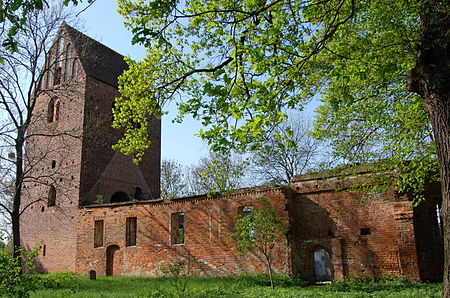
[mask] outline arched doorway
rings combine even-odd
[[[110,200],[110,203],[125,202],[130,201],[130,199],[126,193],[120,191],[113,194]]]
[[[321,281],[328,281],[332,280],[332,265],[331,258],[329,254],[326,250],[322,248],[319,248],[314,251],[315,277],[316,281],[320,282]]]
[[[106,256],[106,275],[109,276],[116,275],[120,275],[121,271],[121,261],[120,250],[119,246],[115,245],[111,245],[107,247]]]
[[[141,200],[143,199],[143,192],[141,188],[139,187],[137,187],[135,188],[134,199]]]

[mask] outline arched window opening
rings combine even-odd
[[[61,83],[62,68],[61,67],[57,67],[55,71],[54,79],[53,82],[53,86],[58,85]]]
[[[56,204],[56,190],[54,186],[52,185],[51,185],[48,192],[48,201],[47,205],[48,207],[55,206]]]
[[[56,99],[52,98],[49,103],[48,107],[47,116],[47,123],[51,123],[55,121],[58,121],[60,117],[60,103],[59,99]]]
[[[64,40],[62,35],[58,40],[57,42],[56,49],[56,55],[55,59],[56,59],[55,63],[56,67],[60,67],[61,65],[62,55],[62,51]]]
[[[55,100],[52,98],[49,103],[48,105],[47,118],[47,122],[50,123],[54,121],[53,114],[54,116]]]
[[[60,101],[58,98],[55,102],[53,114],[53,117],[54,121],[58,121],[60,117]]]
[[[68,81],[70,77],[70,65],[71,59],[72,45],[70,44],[68,44],[66,48],[65,64],[64,81]]]
[[[114,193],[112,197],[111,198],[110,203],[126,202],[131,200],[129,198],[124,192],[119,191],[119,192]]]
[[[45,88],[48,89],[51,87],[52,81],[52,71],[49,69],[47,69],[46,73],[46,77]]]
[[[54,168],[56,167],[56,162],[57,161],[53,160],[52,161],[51,167]]]
[[[141,200],[143,199],[143,193],[141,188],[139,187],[137,187],[135,188],[134,199]]]
[[[314,258],[315,278],[317,282],[326,281],[331,281],[332,279],[332,265],[331,258],[329,254],[326,250],[322,248],[319,248],[314,251]]]
[[[74,59],[72,66],[72,68],[71,79],[75,79],[77,75],[78,69],[78,59]]]

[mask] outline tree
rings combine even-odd
[[[161,198],[166,199],[170,199],[182,196],[188,194],[188,185],[184,173],[183,166],[177,162],[169,159],[163,159],[161,165]]]
[[[180,2],[119,0],[121,14],[127,18],[127,24],[134,34],[133,42],[146,45],[148,56],[139,62],[129,60],[130,68],[121,78],[123,99],[118,100],[133,109],[132,117],[145,119],[145,114],[161,114],[160,107],[170,100],[178,100],[181,91],[185,97],[179,106],[181,115],[190,113],[207,127],[199,133],[215,151],[232,147],[256,149],[260,146],[262,135],[285,118],[285,108],[298,108],[315,95],[327,96],[325,104],[332,117],[336,112],[346,119],[346,136],[352,145],[357,145],[361,138],[351,136],[382,136],[387,131],[402,129],[397,140],[386,153],[396,156],[411,156],[422,173],[437,155],[443,198],[442,212],[445,244],[444,296],[450,296],[450,107],[448,78],[450,73],[450,2],[441,0],[397,1],[327,0],[323,1],[257,1],[193,0]],[[364,125],[369,121],[359,121],[356,105],[375,116],[367,118],[377,123],[387,120],[386,130]],[[130,133],[128,142],[119,144],[118,148],[122,150],[130,143],[133,151],[142,151],[146,145],[132,140],[139,137],[139,133]],[[432,134],[425,138],[420,137],[429,127],[431,122]]]
[[[2,177],[13,183],[13,187],[8,189],[10,194],[3,192],[2,196],[6,196],[7,200],[0,201],[0,207],[5,211],[11,220],[14,257],[19,257],[20,237],[20,217],[24,211],[34,203],[44,198],[37,198],[33,201],[22,204],[22,195],[24,182],[42,183],[57,176],[51,173],[45,176],[41,175],[33,175],[33,168],[51,151],[46,151],[42,147],[42,155],[36,157],[25,153],[25,145],[32,146],[33,138],[44,137],[52,135],[42,131],[32,131],[28,128],[35,121],[42,121],[34,115],[37,97],[48,91],[40,87],[43,82],[43,76],[54,71],[56,63],[62,63],[63,53],[54,53],[54,60],[47,59],[52,43],[63,20],[67,20],[71,14],[61,4],[41,10],[29,10],[26,14],[26,20],[22,25],[22,30],[18,31],[14,36],[17,52],[11,52],[7,49],[2,48],[0,52],[3,62],[0,66],[0,112],[2,116],[0,122],[0,154]],[[60,135],[64,134],[71,136],[71,131],[54,133]],[[58,148],[49,148],[46,150],[58,150]],[[3,39],[9,37],[2,35]]]
[[[253,154],[251,163],[252,171],[266,183],[279,183],[288,184],[293,176],[302,174],[311,169],[319,164],[318,156],[321,152],[321,142],[311,137],[308,132],[311,128],[310,122],[296,115],[283,122],[274,129],[262,143],[262,146]]]
[[[287,218],[278,217],[273,207],[267,199],[263,198],[258,198],[259,206],[258,206],[252,210],[243,210],[248,212],[247,213],[239,216],[235,226],[236,231],[231,236],[236,242],[235,248],[244,253],[251,251],[260,253],[264,256],[266,263],[272,289],[274,288],[272,266],[272,254],[277,245],[286,239],[286,235],[288,228]]]
[[[244,180],[246,164],[239,156],[230,154],[221,154],[210,152],[208,156],[201,157],[197,165],[191,166],[189,180],[191,191],[194,194],[206,194],[211,195],[228,191],[245,186],[245,181]]]
[[[0,26],[1,46],[10,52],[14,52],[18,51],[18,42],[16,38],[20,31],[25,30],[25,25],[29,13],[33,11],[47,9],[48,7],[48,0],[15,0],[11,1],[2,1],[0,4]],[[71,2],[76,5],[82,0],[64,0],[63,2],[66,6]],[[96,0],[88,0],[87,3],[92,3]],[[0,57],[1,60],[4,57]]]

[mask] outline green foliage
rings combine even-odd
[[[8,297],[29,297],[31,292],[36,291],[41,286],[40,279],[37,275],[27,274],[23,273],[21,263],[25,269],[33,270],[35,267],[33,262],[38,253],[38,249],[31,252],[26,252],[22,249],[19,249],[17,257],[14,257],[0,248],[0,295]]]
[[[160,107],[167,102],[176,100],[182,92],[183,101],[178,101],[180,118],[189,113],[206,127],[198,134],[211,145],[213,151],[227,152],[230,148],[247,149],[257,149],[266,132],[285,119],[284,108],[300,108],[315,92],[315,88],[304,88],[317,76],[304,64],[313,63],[311,56],[323,47],[323,41],[329,34],[326,30],[333,29],[352,15],[351,4],[346,1],[341,5],[332,0],[323,2],[309,1],[281,1],[269,2],[249,0],[242,1],[216,0],[191,0],[178,2],[164,1],[141,1],[119,0],[119,11],[126,19],[126,25],[134,33],[133,42],[143,44],[149,53],[141,62],[129,61],[130,69],[121,76],[122,95],[132,102],[146,101],[144,105],[152,105],[154,109],[148,109],[152,114],[160,115]],[[130,147],[120,148],[124,153],[142,149]],[[140,104],[134,112],[139,113],[143,108]],[[303,8],[312,4],[308,12]]]
[[[231,237],[236,240],[236,248],[244,253],[255,249],[265,254],[269,254],[275,246],[283,240],[288,229],[287,219],[282,217],[277,216],[275,210],[268,200],[262,197],[258,199],[258,206],[247,215],[239,215],[235,227],[236,232],[231,235]]]
[[[145,0],[141,1],[119,0],[119,12],[126,18],[126,26],[134,33],[133,42],[144,45],[149,55],[141,61],[128,61],[130,68],[121,78],[121,91],[131,109],[122,109],[116,116],[116,126],[125,128],[125,135],[116,148],[127,154],[139,154],[149,146],[141,130],[131,130],[128,117],[138,117],[143,128],[149,114],[160,116],[162,107],[169,101],[177,101],[179,109],[179,119],[188,114],[201,121],[204,127],[198,134],[216,151],[228,152],[229,148],[257,150],[264,147],[264,141],[278,123],[285,121],[287,109],[301,109],[311,99],[320,99],[323,105],[318,109],[314,137],[330,141],[336,163],[347,164],[382,162],[389,172],[400,168],[401,176],[397,184],[400,190],[408,189],[420,201],[422,197],[421,190],[427,181],[429,173],[436,173],[435,150],[431,127],[420,98],[406,90],[406,79],[416,63],[420,29],[420,15],[424,1],[340,1],[336,0],[280,1],[269,2],[250,0],[189,0],[183,1]],[[406,160],[412,162],[407,167],[401,164]]]
[[[258,201],[259,206],[246,215],[239,215],[235,227],[235,232],[231,234],[231,238],[235,240],[236,242],[235,248],[239,250],[244,254],[250,251],[263,254],[265,258],[269,275],[272,288],[274,287],[271,264],[272,262],[272,255],[273,249],[285,239],[288,228],[287,218],[277,216],[275,209],[266,198],[260,197]]]

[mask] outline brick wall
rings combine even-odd
[[[436,197],[440,197],[440,192],[435,188],[427,192],[428,199],[416,208],[413,207],[407,196],[398,194],[391,189],[385,192],[362,192],[348,187],[362,177],[329,177],[325,179],[318,178],[313,175],[304,175],[292,184],[293,191],[290,197],[290,215],[292,223],[292,240],[293,272],[312,282],[315,278],[313,253],[316,249],[323,248],[330,254],[332,261],[332,269],[335,279],[362,277],[380,277],[386,275],[402,276],[412,280],[439,280],[442,276],[442,242],[438,231],[436,213]]]
[[[339,279],[346,277],[379,277],[386,274],[401,275],[411,279],[419,279],[415,247],[414,228],[411,220],[398,220],[396,206],[401,206],[402,210],[409,210],[412,216],[411,204],[404,198],[398,198],[393,191],[389,191],[381,193],[362,193],[346,188],[354,178],[348,177],[344,179],[332,178],[323,180],[305,177],[301,180],[294,182],[292,186],[294,190],[290,200],[290,214],[293,225],[292,234],[293,272],[312,282],[315,278],[313,253],[317,248],[324,248],[331,255],[334,278]]]
[[[80,213],[80,222],[77,247],[78,252],[77,263],[77,272],[84,275],[90,270],[96,270],[98,274],[106,274],[106,260],[108,247],[115,245],[120,248],[115,253],[115,258],[120,260],[116,265],[114,274],[128,275],[158,275],[162,274],[161,270],[168,264],[185,259],[197,260],[192,265],[194,272],[199,275],[226,275],[243,273],[248,271],[265,272],[265,266],[263,256],[251,253],[245,256],[239,256],[232,243],[225,241],[234,228],[235,218],[241,207],[255,205],[257,198],[263,196],[271,201],[279,215],[287,217],[286,204],[287,202],[282,190],[275,188],[237,191],[235,193],[217,198],[197,197],[160,202],[137,202],[117,204],[113,206],[96,206],[81,208]],[[171,214],[183,212],[185,217],[185,239],[184,244],[171,244],[170,222]],[[274,270],[281,273],[290,274],[289,248],[284,241],[277,249],[274,261]],[[126,217],[137,217],[137,241],[136,246],[127,247],[125,242],[126,226]],[[102,247],[94,248],[94,220],[104,220],[104,243]]]

